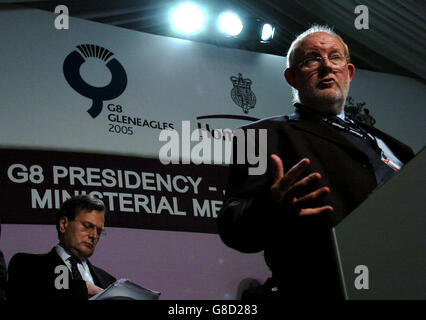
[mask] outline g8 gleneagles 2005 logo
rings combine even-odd
[[[117,59],[113,57],[114,54],[109,50],[99,46],[91,44],[82,44],[75,47],[79,50],[75,50],[68,55],[64,60],[63,69],[64,75],[70,86],[80,94],[92,100],[92,105],[88,111],[92,118],[96,118],[101,113],[103,106],[103,101],[111,100],[121,95],[125,89],[127,84],[127,76],[123,67]],[[80,68],[90,57],[100,59],[111,72],[111,80],[109,84],[103,87],[96,87],[89,84],[81,77]]]

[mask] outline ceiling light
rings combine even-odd
[[[204,26],[205,17],[201,9],[193,4],[189,3],[184,3],[175,9],[172,15],[172,21],[173,25],[177,31],[185,33],[194,33],[200,30]]]
[[[272,39],[274,35],[275,28],[270,24],[264,24],[262,28],[261,39],[264,42],[266,42]]]
[[[237,36],[242,31],[243,27],[243,25],[239,17],[235,14],[231,12],[225,12],[220,15],[218,19],[218,25],[220,30],[225,33],[231,36]]]

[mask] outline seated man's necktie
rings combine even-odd
[[[82,263],[81,262],[79,259],[72,256],[71,256],[67,259],[69,260],[71,264],[71,268],[72,276],[74,280],[83,280],[81,274],[78,269],[78,263]]]

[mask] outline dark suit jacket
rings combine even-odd
[[[366,198],[377,186],[374,171],[367,156],[331,126],[307,113],[297,112],[290,116],[280,116],[258,121],[242,129],[267,129],[267,145],[268,167],[266,174],[258,176],[248,176],[248,166],[232,163],[224,203],[217,220],[219,233],[225,244],[243,252],[258,252],[265,249],[265,259],[278,280],[284,297],[311,298],[327,297],[334,298],[341,298],[341,290],[339,286],[338,271],[334,256],[330,228],[338,223]],[[274,204],[271,199],[270,188],[273,182],[272,164],[270,160],[271,153],[280,156],[283,161],[285,172],[306,156],[311,160],[311,164],[302,177],[318,171],[323,177],[316,188],[324,185],[330,187],[331,193],[315,203],[311,206],[333,205],[334,211],[330,215],[297,217],[293,209]],[[407,163],[414,155],[410,148],[377,129],[369,126],[368,131],[382,139],[402,162]],[[259,145],[257,140],[255,147],[259,151]]]
[[[48,254],[38,254],[18,253],[13,256],[9,264],[9,277],[7,291],[7,299],[43,299],[62,300],[66,299],[81,300],[88,300],[88,293],[85,281],[81,280],[73,280],[70,271],[68,271],[69,289],[56,289],[55,284],[55,280],[61,273],[55,273],[55,268],[60,265],[65,266],[65,264],[53,248]],[[95,284],[101,288],[105,288],[117,280],[105,271],[93,265],[88,260],[87,262]]]
[[[7,279],[7,269],[4,257],[2,252],[0,249],[0,301],[4,300],[5,299],[5,295]],[[0,222],[0,239],[1,237],[1,220]]]

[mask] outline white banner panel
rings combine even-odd
[[[277,56],[217,47],[211,45],[141,33],[70,17],[70,30],[57,30],[54,26],[55,14],[37,10],[19,9],[0,11],[2,47],[0,54],[2,65],[2,105],[0,116],[1,144],[11,146],[33,147],[157,156],[160,144],[158,137],[160,129],[172,127],[180,130],[182,120],[190,120],[193,129],[197,127],[197,116],[232,114],[257,118],[292,112],[290,89],[283,77],[285,58]],[[376,126],[394,135],[418,150],[423,146],[424,136],[423,128],[425,88],[422,83],[408,78],[358,70],[353,82],[350,94],[355,105],[365,103],[361,109],[367,108],[377,122]],[[64,72],[64,61],[73,51],[84,60],[79,69],[82,80],[95,90],[107,86],[111,80],[123,77],[127,80],[120,95],[102,101],[103,109],[94,119],[87,112],[93,104],[92,93],[79,93],[67,82]],[[243,79],[251,79],[250,89],[256,100],[255,106],[246,113],[232,100],[231,93],[233,86],[230,77],[237,77],[241,73]],[[95,47],[107,50],[113,54],[108,60],[116,60],[124,72],[113,76],[97,52],[88,50]],[[234,128],[248,122],[243,120],[224,120],[220,118],[211,127]],[[99,96],[108,96],[108,89]],[[78,74],[77,70],[70,67],[74,74]]]

